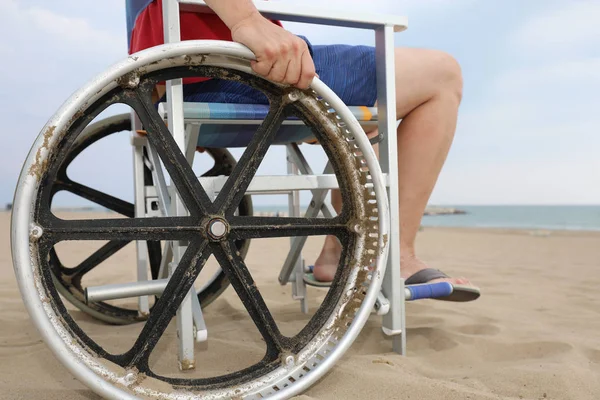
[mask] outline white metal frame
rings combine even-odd
[[[322,8],[300,7],[297,4],[257,0],[255,4],[258,10],[268,18],[289,21],[367,29],[374,30],[375,36],[377,87],[378,129],[383,136],[380,154],[380,163],[383,173],[387,176],[391,231],[388,239],[389,247],[389,256],[378,307],[380,311],[389,310],[383,315],[382,328],[383,332],[392,338],[392,346],[394,351],[401,354],[406,354],[405,315],[405,299],[404,280],[400,277],[399,215],[397,159],[395,69],[394,32],[401,32],[407,28],[407,18],[401,16],[370,14],[349,10],[327,10]],[[164,43],[175,43],[181,41],[179,11],[212,12],[203,0],[165,0],[163,3]],[[167,83],[167,110],[169,127],[181,149],[185,151],[185,128],[181,123],[184,119],[182,81],[177,80]],[[304,284],[297,279],[303,271],[302,259],[292,254],[286,262],[288,269],[293,262],[296,273],[290,277],[294,284],[293,296],[302,302],[302,310],[306,311],[305,292]],[[290,213],[298,214],[299,208],[295,194],[290,194]],[[193,359],[193,346],[183,345],[179,349],[190,349],[186,354],[180,353],[180,358]],[[294,174],[299,166],[288,160],[288,170]],[[286,284],[289,276],[282,271],[279,282]],[[174,260],[178,259],[175,252]],[[388,305],[382,307],[382,302]]]

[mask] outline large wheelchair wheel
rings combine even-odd
[[[76,267],[68,268],[61,261],[60,252],[51,248],[49,264],[57,281],[56,286],[57,290],[74,305],[81,310],[98,319],[112,324],[128,324],[144,320],[148,317],[133,309],[121,307],[103,302],[87,302],[85,298],[85,286],[82,282],[85,275],[93,270],[101,269],[110,257],[127,245],[128,241],[112,240],[80,262]],[[124,217],[134,218],[134,205],[131,203],[72,180],[68,175],[68,167],[79,157],[83,157],[84,151],[99,141],[117,133],[132,130],[131,114],[120,114],[103,119],[87,126],[74,142],[65,160],[62,164],[52,185],[51,206],[56,194],[65,191],[90,201]],[[203,307],[209,306],[229,285],[229,280],[223,270],[217,270],[198,291],[198,298]],[[215,164],[201,176],[210,176],[229,175],[237,163],[235,159],[227,149],[216,149],[208,148],[203,151],[210,156]],[[161,242],[157,241],[147,241],[148,257],[152,278],[157,280],[162,254]],[[244,196],[238,208],[238,214],[242,216],[252,215],[252,202],[250,196]],[[250,240],[242,240],[235,244],[244,259],[248,251]],[[144,165],[144,186],[153,185],[151,171]]]
[[[36,140],[21,173],[14,202],[11,236],[14,266],[22,295],[34,323],[53,352],[71,372],[100,395],[116,399],[153,398],[167,399],[218,398],[287,398],[302,391],[322,377],[344,353],[359,333],[371,312],[381,285],[387,255],[388,209],[383,176],[368,139],[351,113],[333,92],[316,79],[310,90],[303,91],[267,81],[252,74],[250,64],[253,54],[246,48],[235,43],[214,41],[187,41],[171,45],[159,46],[136,54],[109,69],[72,96],[51,119]],[[51,212],[52,185],[84,128],[103,110],[113,103],[126,103],[136,112],[189,213],[185,216],[88,220],[61,220]],[[187,249],[130,349],[117,355],[109,352],[90,337],[68,312],[59,294],[50,263],[50,253],[55,244],[66,240],[179,241],[187,243]],[[194,76],[212,77],[240,81],[262,91],[269,98],[270,110],[214,201],[210,200],[151,101],[152,88],[159,82]],[[149,358],[210,255],[217,260],[261,335],[265,355],[256,364],[218,376],[191,378],[187,374],[156,373]],[[264,217],[238,216],[236,211],[281,123],[288,116],[298,117],[311,128],[333,166],[343,200],[342,212],[333,218]],[[306,236],[311,235],[335,235],[342,243],[343,251],[335,278],[321,305],[300,332],[291,337],[282,334],[235,245],[235,241],[257,238]],[[226,229],[211,229],[217,224]]]

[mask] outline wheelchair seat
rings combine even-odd
[[[198,146],[208,148],[246,147],[250,142],[258,126],[265,118],[269,111],[269,105],[255,104],[209,103],[183,102],[184,117],[187,122],[199,125]],[[305,142],[316,142],[312,131],[301,121],[295,117],[290,117],[282,125],[275,137],[273,144],[281,144]],[[351,106],[348,107],[356,119],[362,124],[375,126],[377,122],[377,107]],[[167,115],[165,103],[159,103],[159,113],[166,119]]]

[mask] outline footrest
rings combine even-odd
[[[451,283],[447,282],[437,282],[439,283],[425,284],[413,285],[409,285],[405,286],[405,299],[408,301],[423,299],[430,299],[444,297],[451,295],[453,291],[453,287]]]

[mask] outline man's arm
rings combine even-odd
[[[205,0],[206,4],[216,13],[231,30],[233,40],[246,46],[255,53],[256,61],[252,61],[252,68],[258,74],[266,77],[272,81],[291,84],[303,89],[308,87],[315,75],[315,67],[306,43],[301,39],[263,17],[258,11],[251,0]]]
[[[221,19],[231,30],[234,27],[240,22],[250,17],[255,14],[260,14],[251,0],[205,0],[205,2]]]

